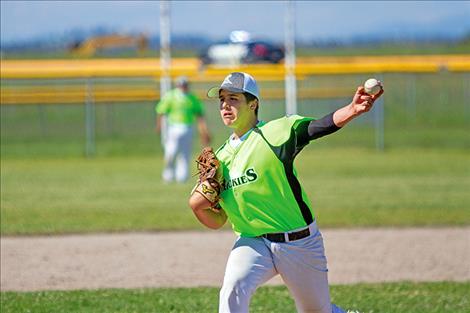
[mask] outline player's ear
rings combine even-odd
[[[255,110],[258,106],[258,101],[259,100],[255,99],[251,101],[250,104],[250,109]]]

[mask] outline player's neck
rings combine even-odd
[[[239,138],[243,137],[243,136],[257,125],[258,121],[258,120],[256,117],[255,119],[245,125],[244,126],[237,129],[234,129],[233,135],[235,138]]]

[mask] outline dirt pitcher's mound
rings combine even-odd
[[[112,234],[42,237],[1,237],[1,291],[14,290],[23,291],[53,289],[84,289],[107,288],[221,286],[226,259],[235,238],[234,233],[227,231],[210,231],[206,232],[180,232]],[[458,228],[355,229],[351,230],[324,229],[323,233],[329,266],[330,284],[410,280],[415,281],[430,281],[443,280],[470,281],[470,227]],[[269,284],[283,283],[277,276]]]

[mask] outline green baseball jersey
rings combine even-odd
[[[309,141],[308,134],[308,125],[312,119],[294,115],[265,123],[261,122],[252,130],[244,141],[234,149],[228,141],[217,150],[216,155],[220,161],[225,181],[220,203],[227,215],[234,231],[241,236],[254,237],[267,233],[280,232],[287,232],[310,224],[313,220],[314,216],[309,199],[297,179],[297,173],[294,167],[294,158]]]
[[[167,115],[169,123],[190,125],[194,123],[196,116],[202,116],[204,113],[204,108],[202,102],[192,93],[184,93],[178,87],[167,92],[160,102],[157,103],[156,108],[156,113]]]

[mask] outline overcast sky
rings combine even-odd
[[[295,3],[296,17],[296,38],[302,40],[312,40],[345,39],[355,36],[386,34],[400,36],[412,35],[420,33],[429,34],[460,36],[470,31],[470,1],[306,1],[299,1]],[[104,27],[123,32],[145,32],[151,35],[159,34],[159,1],[22,1],[1,0],[1,42],[21,41],[47,35],[61,35],[73,29],[89,30],[98,27]],[[265,37],[282,41],[284,36],[284,11],[286,7],[286,1],[171,1],[172,34],[183,34],[206,35],[214,39],[226,38],[231,30],[245,30],[250,32],[256,37]]]

